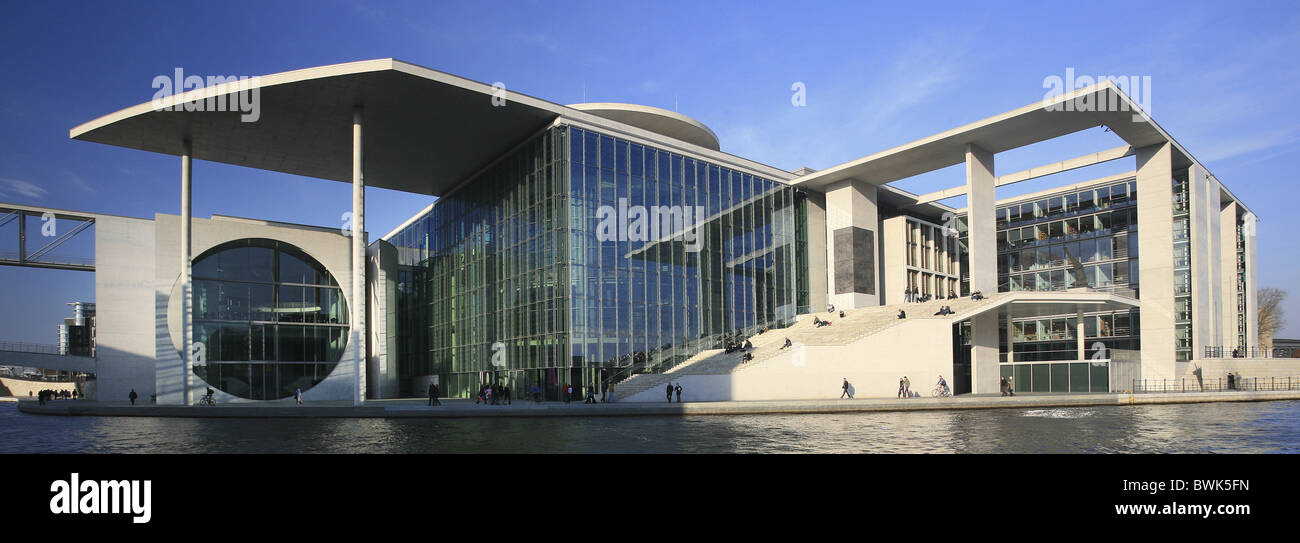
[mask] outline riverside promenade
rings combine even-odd
[[[28,414],[62,416],[96,416],[258,418],[268,417],[339,418],[429,418],[651,416],[852,413],[944,410],[1071,407],[1300,400],[1300,391],[1232,392],[1113,394],[1026,394],[1009,397],[982,395],[965,395],[954,398],[893,398],[666,403],[615,403],[597,404],[517,401],[512,405],[477,405],[471,400],[442,399],[442,406],[426,406],[427,399],[369,400],[359,407],[343,402],[308,402],[300,406],[291,400],[262,403],[233,403],[207,407],[142,404],[72,400],[52,401],[41,407],[36,401],[20,400],[18,410]]]

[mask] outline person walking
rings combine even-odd
[[[1014,389],[1014,375],[1008,376],[1008,396],[1015,396]]]
[[[672,398],[674,390],[673,384],[671,382],[667,384],[666,390],[667,398],[668,403],[672,403]]]
[[[501,392],[502,398],[506,405],[512,405],[512,399],[510,387],[506,384],[503,383],[501,386]]]
[[[564,387],[564,403],[570,403],[571,399],[572,399],[573,389],[571,384],[569,384]]]
[[[842,387],[842,394],[840,398],[841,399],[848,397],[849,399],[853,399],[849,392],[850,385],[846,378],[843,378]]]
[[[138,397],[138,395],[134,389],[132,388],[129,393],[128,397],[130,401],[131,405],[135,405],[135,402]]]
[[[607,392],[607,403],[615,403],[615,385],[611,382],[608,387]]]
[[[910,390],[910,379],[905,375],[903,379],[904,385],[904,392],[905,396],[909,398],[911,397]]]
[[[295,395],[296,401],[298,406],[302,405],[302,391],[300,387],[295,388]]]
[[[679,381],[674,388],[677,398],[677,403],[681,403],[682,401],[681,395],[682,397],[683,388]]]
[[[897,398],[902,398],[904,393],[905,388],[904,381],[901,377],[899,381],[899,386],[897,394]]]
[[[593,404],[597,403],[594,394],[594,386],[587,386],[587,392],[584,404]]]
[[[1203,376],[1201,368],[1202,367],[1196,366],[1193,373],[1197,380],[1200,391],[1204,392]]]
[[[430,382],[427,390],[428,398],[429,398],[427,406],[441,405],[438,399],[439,392],[439,388],[436,383]]]
[[[1006,376],[1002,376],[1000,380],[1000,388],[1001,396],[1008,396],[1008,382]]]

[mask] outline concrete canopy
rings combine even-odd
[[[365,140],[364,156],[366,185],[430,195],[442,195],[504,152],[556,119],[560,106],[520,94],[506,93],[504,106],[493,105],[494,87],[388,58],[297,70],[257,77],[259,119],[242,123],[240,111],[181,111],[156,110],[151,101],[116,112],[71,129],[71,138],[173,155],[183,154],[182,140],[190,139],[197,159],[351,183],[352,112],[355,106],[363,107]],[[240,87],[226,83],[163,98],[158,105],[164,107],[216,96],[233,97]]]
[[[1104,125],[1135,148],[1171,141],[1171,137],[1110,81],[1098,84],[959,127],[855,160],[800,177],[791,183],[797,186],[821,189],[834,182],[850,179],[881,185],[965,162],[966,144],[973,144],[994,154]],[[1101,106],[1108,111],[1053,111],[1046,108],[1047,104],[1062,104],[1069,101],[1081,101]],[[1175,164],[1192,164],[1192,157],[1175,144]]]

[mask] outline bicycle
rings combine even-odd
[[[951,391],[946,387],[940,387],[936,386],[931,393],[932,397],[951,397]]]
[[[196,402],[195,406],[216,406],[215,402],[212,396],[204,395]]]

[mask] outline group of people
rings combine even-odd
[[[673,403],[673,394],[676,393],[678,403],[682,402],[681,395],[682,397],[683,389],[680,382],[676,383],[668,382],[666,388],[667,399],[669,403]]]
[[[505,384],[494,384],[482,384],[475,398],[475,404],[490,405],[512,405],[512,396],[510,387]],[[584,400],[584,404],[593,404],[607,402],[611,404],[614,400],[614,387],[612,383],[602,392],[602,396],[598,402],[594,394],[596,387],[588,387]],[[427,405],[432,406],[442,405],[439,400],[440,390],[437,384],[430,383],[428,390],[429,400]],[[572,384],[567,384],[560,387],[561,400],[565,403],[571,403],[575,389]],[[528,397],[532,398],[536,403],[543,403],[542,390],[538,385],[534,384],[528,389]]]
[[[503,400],[506,405],[511,405],[511,398],[510,389],[508,385],[497,383],[491,384],[484,384],[480,386],[479,391],[475,399],[476,404],[482,403],[484,405],[500,405]],[[435,385],[431,385],[431,395],[436,392]],[[431,402],[435,399],[436,398],[431,398]]]
[[[955,314],[950,307],[946,305],[941,307],[939,311],[933,315],[940,316],[945,316]]]
[[[1014,396],[1014,376],[1003,376],[1000,382],[1001,396]]]
[[[738,351],[745,352],[753,349],[752,343],[747,339],[742,343],[738,341],[727,341],[725,348],[725,353],[729,354]]]
[[[818,328],[831,325],[831,321],[827,320],[821,320],[818,316],[814,316],[813,324]]]
[[[903,376],[899,381],[898,398],[911,398],[910,384],[910,380],[907,376]]]
[[[916,287],[905,289],[904,298],[906,303],[925,303],[937,298],[929,293],[922,294]],[[941,296],[936,299],[957,299],[958,297],[954,291],[950,290],[946,297]]]
[[[974,291],[971,295],[970,299],[974,301],[978,301],[984,299],[984,296],[981,291]]]
[[[1229,372],[1227,375],[1227,386],[1228,390],[1235,390],[1239,389],[1242,380],[1239,374]],[[1199,373],[1199,366],[1197,370]],[[1198,377],[1199,380],[1199,374]]]
[[[75,390],[59,390],[45,389],[34,393],[40,405],[44,405],[48,401],[56,399],[78,399],[81,397],[79,392]],[[34,394],[29,390],[29,397]]]

